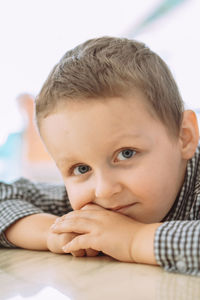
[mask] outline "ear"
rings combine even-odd
[[[198,145],[199,139],[199,131],[197,118],[195,113],[191,110],[185,110],[183,114],[183,118],[181,126],[179,138],[181,146],[181,148],[182,158],[187,160],[193,157],[194,154]]]

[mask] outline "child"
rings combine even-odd
[[[45,184],[35,184],[23,179],[9,185],[1,182],[0,222],[1,230],[0,241],[2,247],[20,247],[28,249],[49,250],[56,253],[71,253],[76,256],[97,255],[100,251],[120,261],[162,265],[166,270],[190,274],[200,275],[200,157],[198,143],[199,135],[196,117],[193,111],[184,109],[183,103],[175,82],[168,68],[161,58],[140,42],[123,38],[102,37],[88,41],[67,52],[50,74],[36,100],[36,120],[41,137],[48,151],[55,161],[63,177],[64,186],[52,186]]]

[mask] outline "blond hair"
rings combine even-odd
[[[137,41],[124,38],[104,37],[89,40],[67,52],[55,66],[49,75],[40,92],[36,99],[36,121],[39,127],[41,120],[46,117],[54,111],[60,103],[67,102],[69,98],[75,101],[103,98],[116,97],[122,97],[137,89],[143,92],[153,112],[173,136],[177,136],[180,129],[184,107],[177,85],[169,69],[164,61],[155,53],[142,43]]]

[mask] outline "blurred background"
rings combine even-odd
[[[195,110],[200,124],[199,76],[200,64],[200,36],[199,32],[200,24],[200,0],[194,0],[100,0],[76,0],[72,1],[64,0],[0,0],[0,37],[1,41],[0,52],[0,180],[11,181],[22,176],[38,181],[60,182],[61,178],[55,165],[47,153],[36,130],[33,117],[34,100],[47,76],[52,68],[67,50],[88,39],[105,35],[133,38],[144,42],[167,62],[177,82],[186,107]]]

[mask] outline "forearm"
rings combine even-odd
[[[181,221],[171,221],[165,222],[160,226],[156,232],[154,242],[156,260],[160,266],[161,266],[167,271],[177,272],[186,274],[199,275],[200,277],[200,264],[199,266],[200,258],[200,220],[185,221]]]
[[[23,247],[24,243],[18,242],[18,237],[16,241],[15,235],[11,234],[14,230],[16,223],[20,222],[17,226],[23,222],[22,219],[31,216],[34,218],[33,215],[46,213],[58,216],[64,215],[65,214],[72,210],[64,185],[53,185],[41,183],[34,183],[26,179],[20,179],[13,183],[7,184],[0,181],[0,247],[13,248],[14,246]],[[27,237],[28,242],[30,237],[34,235],[33,229]],[[6,231],[9,236],[10,241],[7,238]],[[29,241],[28,246],[29,248]]]
[[[7,238],[10,242],[18,247],[33,250],[48,250],[46,242],[47,238],[47,233],[49,229],[49,228],[54,222],[57,217],[57,216],[49,214],[43,213],[39,213],[41,214],[34,214],[23,218],[19,220],[10,226],[5,232],[5,234]]]
[[[154,243],[155,233],[157,229],[162,223],[156,223],[152,224],[142,224],[141,229],[140,231],[139,229],[133,240],[131,252],[132,257],[135,262],[140,263],[156,265],[158,264],[156,261],[154,247]]]
[[[162,223],[150,224],[144,224],[134,237],[132,244],[131,254],[132,254],[133,261],[140,263],[159,265],[163,267],[165,270],[169,271],[195,275],[200,275],[199,261],[200,257],[200,252],[199,248],[200,242],[200,220],[195,220],[193,221],[171,221]]]

